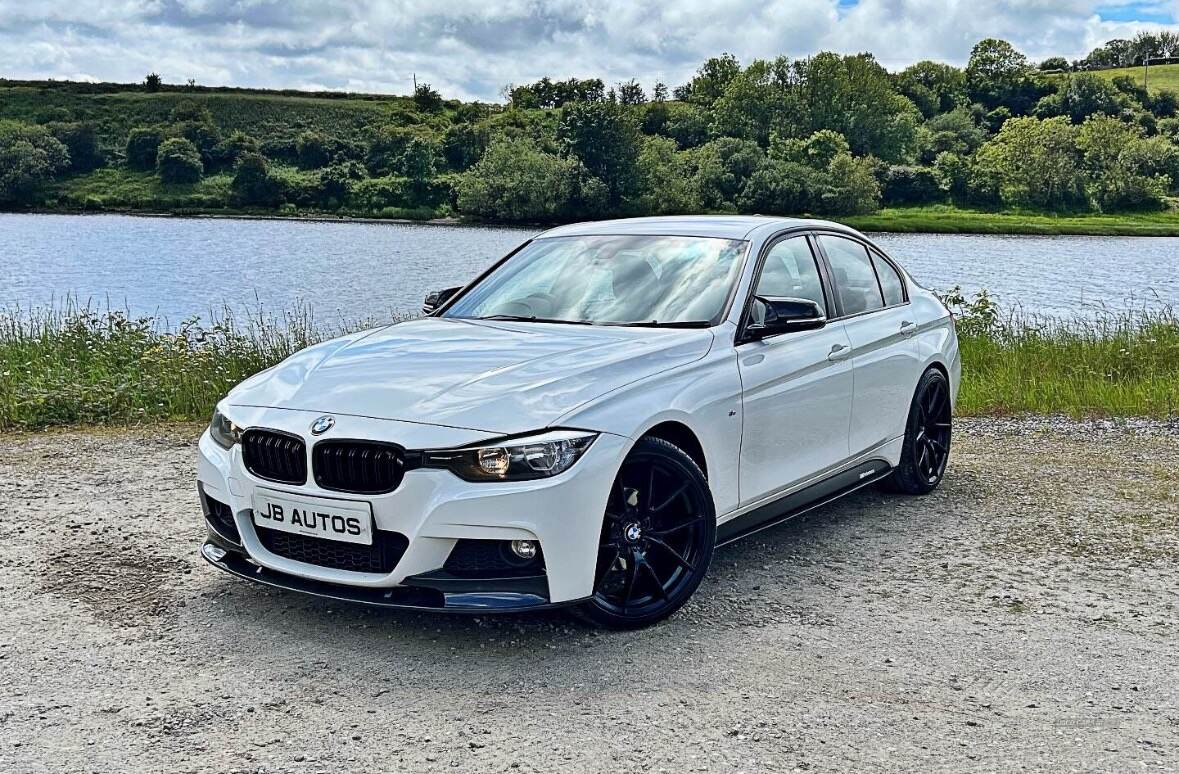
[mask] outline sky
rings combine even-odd
[[[396,94],[410,93],[415,75],[449,97],[498,101],[505,85],[531,82],[539,78],[600,77],[609,84],[636,78],[649,89],[658,80],[674,86],[687,81],[702,61],[727,50],[744,62],[782,54],[800,58],[824,49],[845,53],[870,51],[890,70],[926,58],[964,65],[973,44],[983,37],[1006,38],[1035,61],[1055,54],[1077,59],[1108,39],[1166,27],[1179,30],[1179,0],[1089,2],[1085,0],[471,0],[76,0],[0,0],[0,77],[137,82],[154,70],[168,82],[272,88],[324,89]]]

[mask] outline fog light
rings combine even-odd
[[[226,556],[227,552],[220,548],[211,544],[203,544],[202,551],[206,558],[214,562],[219,562]]]
[[[537,542],[530,540],[513,540],[511,543],[511,549],[514,554],[522,559],[529,560],[534,558],[537,553]]]

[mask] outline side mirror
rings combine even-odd
[[[435,291],[428,294],[425,298],[422,308],[422,313],[429,316],[459,291],[462,287],[458,286]]]
[[[763,305],[765,309],[764,319],[759,323],[749,324],[746,329],[746,339],[757,340],[784,333],[819,329],[826,325],[827,320],[820,306],[810,299],[766,297],[756,296],[754,301]]]

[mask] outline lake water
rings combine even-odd
[[[302,301],[314,308],[317,319],[356,319],[415,311],[428,290],[461,284],[534,233],[536,229],[313,221],[154,218],[149,217],[0,214],[0,307],[44,305],[72,295],[85,302],[165,317],[170,323],[223,308],[283,311]],[[1179,238],[988,236],[984,235],[874,234],[873,238],[927,288],[944,289],[958,285],[969,291],[986,288],[1004,304],[1057,315],[1073,315],[1102,302],[1115,307],[1168,304],[1179,305]]]

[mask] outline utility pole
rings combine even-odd
[[[417,90],[416,72],[414,72],[412,78],[413,76],[413,88],[415,94]]]

